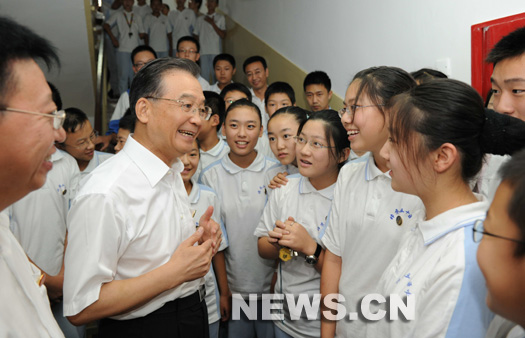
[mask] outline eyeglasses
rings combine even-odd
[[[476,243],[480,242],[483,237],[483,235],[486,235],[494,237],[511,241],[517,243],[521,244],[525,244],[525,241],[523,241],[493,234],[485,231],[484,229],[483,220],[478,220],[474,222],[473,233],[473,239]]]
[[[91,143],[95,144],[94,143],[99,134],[98,133],[96,130],[93,130],[91,134],[90,134],[88,138],[84,139],[76,144],[75,145],[71,145],[64,143],[67,146],[78,149],[86,149],[89,145]]]
[[[190,49],[182,50],[184,49],[180,49],[176,51],[179,53],[184,54],[188,53],[186,54],[194,54],[198,52],[195,50]]]
[[[353,120],[353,118],[357,109],[361,108],[374,107],[385,106],[385,104],[371,105],[360,105],[354,104],[350,106],[350,110],[348,107],[345,107],[339,110],[338,113],[340,118],[341,118],[345,115],[343,114],[348,114],[351,120]]]
[[[235,100],[229,99],[230,100],[225,100],[225,103],[230,104],[230,105],[235,102]]]
[[[189,115],[190,115],[194,116],[197,111],[199,113],[199,117],[203,120],[209,120],[212,114],[212,110],[211,108],[207,106],[203,107],[194,107],[194,104],[182,100],[165,98],[151,97],[149,96],[145,98],[147,99],[151,99],[162,100],[170,101],[179,104],[183,112]]]
[[[153,60],[149,60],[146,62],[138,62],[134,64],[135,67],[139,69],[140,69],[147,64]]]
[[[56,110],[53,112],[49,114],[34,112],[23,110],[11,108],[2,108],[4,109],[0,109],[1,111],[5,111],[22,113],[35,115],[48,117],[53,118],[53,127],[56,131],[62,127],[66,114],[64,110]]]
[[[299,136],[294,136],[294,139],[297,145],[301,147],[302,147],[308,143],[312,149],[318,150],[320,149],[329,148],[333,148],[335,147],[326,146],[317,141],[313,141],[311,140],[309,141],[303,137]]]

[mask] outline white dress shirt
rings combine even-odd
[[[143,23],[141,16],[133,12],[119,11],[112,14],[106,22],[110,27],[117,26],[119,33],[118,37],[119,43],[118,51],[121,52],[131,53],[140,43],[142,41],[139,36],[140,33],[145,33]],[[131,32],[132,36],[128,36]],[[129,21],[130,26],[127,25]]]
[[[69,316],[77,314],[99,299],[101,285],[116,280],[122,280],[140,276],[159,267],[168,261],[182,241],[192,235],[195,231],[187,194],[180,174],[184,165],[178,160],[171,168],[132,137],[129,137],[122,151],[101,165],[87,177],[84,184],[72,204],[68,219],[69,242],[65,258],[64,303],[64,315]],[[126,313],[112,317],[114,319],[131,319],[144,316],[162,307],[166,302],[190,295],[198,290],[199,285],[205,282],[200,278],[164,292],[143,305]]]
[[[229,242],[229,247],[225,252],[229,285],[233,293],[238,293],[245,297],[251,293],[269,293],[274,261],[261,258],[258,254],[257,245],[257,239],[253,233],[258,224],[267,199],[265,191],[264,175],[267,169],[276,163],[276,162],[258,153],[256,158],[248,168],[242,168],[233,163],[228,155],[222,157],[221,162],[216,162],[202,171],[201,176],[202,183],[211,187],[218,195],[221,201],[222,218],[224,222]]]
[[[193,34],[198,35],[201,48],[200,51],[200,55],[205,55],[209,54],[211,55],[220,54],[222,51],[222,40],[218,34],[217,34],[212,25],[204,20],[206,16],[212,18],[219,29],[224,30],[226,29],[224,16],[218,13],[214,13],[211,15],[203,15],[197,18]]]
[[[180,38],[186,36],[192,36],[195,23],[196,19],[195,12],[189,8],[185,8],[184,10],[180,11],[176,9],[171,11],[168,15],[169,21],[172,27],[172,43],[173,49],[177,49],[177,43]]]
[[[379,294],[386,296],[396,294],[402,298],[409,295],[415,296],[415,319],[406,321],[401,320],[389,321],[384,318],[376,322],[370,322],[367,326],[367,337],[456,337],[483,338],[493,317],[485,302],[487,292],[484,279],[476,260],[478,243],[473,242],[472,231],[475,220],[484,219],[489,205],[485,200],[451,209],[427,221],[420,221],[415,228],[404,236],[397,254],[381,276],[376,289]],[[371,313],[377,313],[375,308]]]
[[[9,219],[6,212],[0,212],[0,275],[2,279],[2,285],[0,289],[0,337],[64,337],[52,314],[45,286],[39,284],[40,270],[30,263],[22,248],[9,229]]]
[[[66,234],[66,220],[70,202],[79,176],[79,170],[76,160],[67,153],[57,149],[51,157],[53,168],[48,174],[44,186],[37,190],[32,192],[9,207],[10,225],[11,230],[27,254],[36,265],[50,275],[58,274],[62,266],[64,254],[64,246]]]
[[[318,242],[319,231],[325,227],[334,192],[335,183],[324,189],[318,190],[313,187],[308,178],[298,175],[293,175],[289,180],[286,186],[274,190],[267,203],[260,222],[253,235],[260,237],[268,236],[268,232],[274,230],[276,220],[286,221],[290,215],[294,217],[295,221],[303,226],[311,237]],[[298,294],[308,294],[311,302],[314,294],[320,294],[320,281],[321,275],[314,266],[306,262],[304,254],[285,262],[279,261],[278,276],[274,292],[281,294],[294,294],[297,303]],[[301,319],[293,321],[290,317],[290,308],[285,300],[284,305],[284,320],[275,320],[274,324],[288,334],[294,337],[319,337],[321,324],[319,313],[316,321],[308,320],[305,314],[297,311],[293,314]]]
[[[320,235],[322,242],[329,251],[342,258],[341,275],[339,282],[339,294],[344,295],[346,312],[359,312],[358,303],[363,296],[376,292],[376,285],[383,272],[397,252],[402,236],[414,226],[416,221],[424,215],[424,207],[420,199],[416,196],[395,192],[391,187],[391,178],[388,173],[380,172],[375,163],[372,155],[366,161],[360,160],[346,164],[341,170],[337,180],[334,197],[326,231],[322,228]],[[365,322],[358,320],[353,321],[339,320],[336,327],[336,335],[340,337],[365,337]]]
[[[147,14],[144,20],[144,28],[148,36],[149,42],[149,46],[153,48],[157,52],[168,52],[168,41],[167,34],[172,33],[172,28],[169,22],[167,17],[161,14],[157,17],[152,14]]]

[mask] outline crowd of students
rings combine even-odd
[[[525,287],[525,171],[525,96],[525,27],[503,38],[487,57],[494,66],[491,111],[473,88],[427,68],[411,74],[397,67],[370,67],[355,74],[347,89],[341,111],[330,110],[331,84],[327,73],[315,70],[305,77],[303,89],[308,109],[297,107],[294,88],[284,81],[268,83],[269,68],[263,56],[251,56],[242,63],[249,87],[231,80],[236,71],[235,56],[219,53],[201,54],[201,41],[190,35],[179,36],[172,54],[189,70],[171,88],[153,89],[168,80],[156,68],[171,61],[151,45],[136,45],[128,54],[135,77],[130,91],[123,90],[105,136],[97,135],[84,112],[72,107],[65,109],[64,123],[65,137],[57,141],[57,152],[52,155],[53,167],[44,186],[7,207],[10,228],[32,262],[48,275],[44,282],[54,315],[66,337],[83,336],[83,327],[73,327],[64,316],[77,326],[98,319],[106,335],[137,331],[136,319],[158,314],[166,299],[177,298],[200,286],[206,288],[207,327],[203,336],[254,337],[489,337],[525,337]],[[189,213],[195,228],[209,227],[212,220],[220,226],[220,239],[205,251],[212,267],[196,264],[193,281],[121,305],[108,291],[125,294],[131,290],[115,289],[112,282],[150,275],[167,259],[173,261],[173,241],[184,240],[191,232],[170,228],[172,218],[179,218],[178,210],[184,210],[176,224],[182,224]],[[366,321],[361,300],[368,294],[397,295],[415,304],[415,319]],[[262,319],[263,295],[271,293],[316,298],[320,305],[315,321],[284,301],[280,319]],[[145,140],[170,143],[178,157],[169,163],[170,184],[160,184],[152,165],[161,160],[140,148]],[[248,302],[250,295],[257,295],[257,318],[249,318],[242,310],[240,319],[232,320],[232,293]],[[358,313],[357,320],[333,320],[321,313],[334,313],[323,297],[337,293],[347,312]],[[210,55],[217,82],[211,86],[197,73],[205,55]],[[138,25],[139,9],[130,10],[133,0],[122,0],[124,9],[110,17],[106,30],[113,41],[110,23],[128,12]],[[96,143],[113,144],[116,155],[95,151]],[[149,103],[170,106],[159,115],[149,115]],[[168,95],[178,86],[188,90],[185,96]],[[372,305],[372,312],[388,311],[387,303]],[[133,223],[152,220],[139,234]],[[161,10],[160,1],[152,0],[153,17]],[[60,94],[53,89],[54,104],[61,110]],[[142,253],[135,242],[146,242],[149,250]],[[199,123],[182,123],[183,118],[199,118]],[[139,30],[124,34],[124,39],[143,33]],[[155,129],[148,130],[149,119],[156,121]],[[203,92],[203,105],[193,103]],[[180,17],[184,1],[177,2]],[[182,142],[192,145],[182,152]],[[144,160],[137,163],[130,154]]]

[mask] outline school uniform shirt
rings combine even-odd
[[[63,263],[65,236],[66,238],[66,220],[70,202],[79,173],[78,165],[75,159],[65,152],[58,150],[50,157],[54,167],[48,174],[45,184],[41,188],[30,193],[9,207],[10,225],[11,230],[30,259],[41,269],[51,276],[59,273]]]
[[[299,169],[295,166],[291,164],[285,165],[279,163],[269,168],[265,175],[265,185],[268,186],[268,185],[273,178],[279,173],[286,172],[288,173],[287,178],[291,178],[289,177],[293,175],[299,173]],[[271,193],[274,189],[267,188],[267,191],[270,196]]]
[[[0,275],[2,279],[2,286],[0,290],[0,337],[64,337],[52,314],[45,286],[39,284],[40,270],[30,263],[24,251],[9,229],[9,219],[6,212],[0,212]]]
[[[189,200],[180,173],[184,168],[179,159],[171,168],[130,136],[121,152],[101,165],[87,177],[85,183],[73,202],[68,217],[68,245],[65,258],[64,299],[64,315],[68,316],[75,315],[99,299],[99,295],[102,284],[117,280],[122,280],[140,276],[159,267],[168,261],[182,241],[186,239],[196,231],[190,210]],[[142,317],[162,307],[166,302],[191,295],[196,292],[205,281],[201,278],[180,285],[159,295],[143,305],[126,313],[114,316],[113,319],[122,320]]]
[[[255,148],[258,152],[263,154],[263,155],[275,160],[277,160],[271,149],[268,137],[267,132],[265,129],[262,136],[258,138]]]
[[[152,14],[147,14],[144,20],[144,29],[148,35],[149,41],[149,46],[153,48],[157,52],[168,52],[168,47],[167,34],[172,33],[172,28],[166,16],[162,15],[162,14],[157,17]]]
[[[260,99],[256,96],[254,91],[253,88],[249,88],[252,96],[252,103],[256,104],[260,110],[261,114],[262,124],[264,131],[267,132],[267,126],[269,118],[268,113],[267,115],[265,105],[265,101],[264,99]]]
[[[210,86],[208,81],[205,79],[204,79],[199,73],[198,80],[201,85],[203,91],[208,91]]]
[[[402,236],[414,226],[416,221],[424,215],[424,206],[418,197],[393,191],[391,187],[391,178],[388,173],[381,172],[375,164],[373,155],[364,161],[351,162],[343,166],[338,177],[327,228],[320,231],[321,241],[328,251],[342,258],[341,273],[339,281],[339,293],[346,299],[343,304],[348,312],[360,312],[359,302],[363,296],[376,292],[377,282],[388,265],[397,252]],[[336,327],[336,335],[340,337],[365,337],[365,323],[361,320],[339,320]]]
[[[194,177],[200,178],[200,174],[201,174],[203,169],[204,169],[213,163],[222,159],[222,157],[229,153],[230,149],[226,141],[219,137],[219,141],[214,147],[207,151],[200,149],[200,157],[197,171],[195,172]]]
[[[320,242],[318,238],[320,230],[325,227],[333,196],[335,183],[324,189],[318,190],[313,187],[308,178],[298,175],[290,178],[287,185],[275,190],[270,197],[264,211],[259,224],[255,231],[254,235],[258,237],[268,237],[268,232],[274,230],[276,220],[285,221],[290,216],[294,217],[295,221],[303,226],[311,237]],[[275,293],[284,294],[294,294],[296,303],[299,294],[308,294],[311,303],[314,294],[320,294],[320,282],[321,274],[311,265],[306,262],[304,255],[299,255],[286,262],[280,261],[279,264],[277,281],[275,287]],[[286,300],[283,305],[284,320],[275,320],[273,324],[292,337],[319,337],[321,324],[319,312],[315,320],[308,320],[306,314],[290,309]],[[290,318],[290,311],[296,317],[300,320]]]
[[[406,321],[401,320],[389,321],[385,318],[376,322],[370,322],[367,326],[367,337],[456,337],[483,338],[494,316],[487,307],[485,301],[487,293],[484,279],[476,260],[478,243],[473,242],[472,236],[474,221],[484,218],[489,205],[486,201],[480,201],[449,210],[427,221],[421,221],[409,232],[404,237],[397,253],[378,281],[377,292],[384,296],[396,294],[402,297],[411,296],[415,298],[415,319]]]
[[[145,17],[150,14],[152,13],[152,11],[151,7],[147,4],[146,4],[142,6],[135,5],[134,7],[133,5],[133,11],[139,15],[141,18],[143,22],[145,18]]]
[[[222,40],[216,32],[211,24],[205,21],[204,18],[207,16],[212,18],[219,29],[224,30],[226,29],[224,16],[218,13],[214,13],[211,15],[202,15],[196,19],[195,28],[193,34],[199,36],[200,47],[200,55],[214,55],[222,53]]]
[[[482,167],[480,171],[476,177],[470,182],[470,186],[474,192],[479,193],[486,197],[490,203],[493,199],[496,191],[501,181],[501,178],[498,172],[500,167],[506,162],[512,158],[508,155],[501,156],[503,155],[486,154],[484,158]]]
[[[221,90],[219,87],[219,83],[217,82],[212,85],[210,85],[209,91],[212,91],[217,93],[220,94]],[[233,83],[233,81],[230,82]]]
[[[192,36],[195,23],[196,19],[195,12],[189,8],[185,8],[184,10],[180,11],[176,9],[171,11],[168,15],[168,19],[172,27],[172,45],[174,49],[176,49],[178,40],[182,37],[187,36]]]
[[[238,293],[247,299],[249,293],[269,293],[271,280],[274,270],[273,266],[274,261],[261,258],[258,254],[257,245],[257,239],[253,233],[258,224],[266,202],[264,176],[267,169],[276,163],[259,153],[256,158],[248,168],[242,168],[233,163],[228,155],[224,156],[221,160],[206,168],[201,175],[202,183],[212,188],[218,195],[221,201],[221,216],[224,222],[229,243],[229,247],[225,252],[226,263],[229,285],[232,293]]]
[[[228,247],[228,243],[224,226],[221,217],[220,201],[216,193],[210,188],[204,185],[198,184],[192,179],[193,183],[192,189],[189,195],[190,205],[191,209],[196,212],[193,218],[195,227],[198,227],[200,218],[205,212],[209,206],[213,206],[214,210],[211,218],[221,226],[222,236],[222,240],[220,245],[218,251],[223,251]],[[217,322],[220,318],[219,301],[219,294],[215,276],[213,266],[210,266],[210,270],[205,276],[205,283],[206,293],[205,300],[208,312],[208,322],[209,324]]]
[[[121,52],[131,53],[140,43],[139,33],[145,33],[142,18],[138,13],[134,12],[121,11],[113,13],[106,22],[110,27],[117,26],[119,33],[118,39],[119,43],[118,51]],[[132,36],[129,36],[130,32]]]

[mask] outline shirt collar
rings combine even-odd
[[[130,135],[127,140],[122,152],[126,153],[137,166],[141,170],[148,180],[151,186],[153,187],[167,174],[170,169],[164,162],[141,144],[138,142]],[[173,170],[176,171],[181,172],[183,168],[182,162],[178,159],[172,166]]]
[[[365,170],[365,178],[368,182],[369,181],[373,180],[379,176],[384,175],[386,175],[389,179],[388,171],[384,174],[376,165],[374,159],[374,157],[370,154],[368,158]]]
[[[225,170],[232,174],[236,174],[243,170],[253,171],[254,172],[258,172],[262,171],[265,167],[266,163],[264,155],[257,151],[257,155],[254,161],[246,168],[241,168],[231,161],[228,153],[222,158],[221,163]]]
[[[471,225],[478,219],[484,219],[489,205],[488,201],[481,195],[476,195],[479,201],[471,204],[461,206],[447,211],[427,221],[423,221],[418,224],[418,226],[423,236],[425,245],[431,244],[452,231]]]
[[[223,139],[219,137],[219,142],[211,149],[206,152],[208,154],[214,156],[218,156],[223,150],[226,144],[226,143]]]
[[[326,198],[330,200],[332,200],[335,187],[335,183],[326,188],[321,190],[317,190],[310,182],[308,178],[301,176],[300,182],[299,185],[299,193],[302,194],[317,193]]]
[[[199,201],[200,197],[200,185],[195,182],[192,177],[192,180],[191,180],[193,184],[192,189],[189,195],[189,197],[190,203],[195,204]]]

